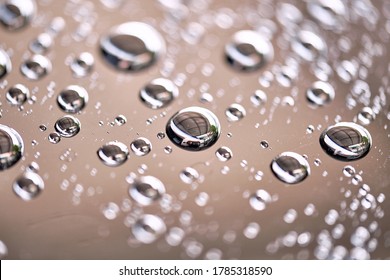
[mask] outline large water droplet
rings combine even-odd
[[[325,55],[327,50],[326,44],[322,38],[314,32],[307,30],[300,30],[297,35],[295,39],[291,43],[291,47],[294,52],[302,58],[307,61],[313,61],[319,57]]]
[[[258,33],[254,31],[250,30],[242,30],[235,33],[232,38],[230,42],[225,46],[225,55],[229,65],[238,70],[247,71],[253,71],[258,69],[262,67],[266,64],[273,59],[274,52],[273,47],[269,40],[264,37]]]
[[[11,61],[8,55],[4,50],[0,48],[0,79],[7,75],[12,69],[12,66]]]
[[[78,119],[74,117],[69,115],[65,115],[56,121],[55,126],[54,126],[56,131],[63,137],[69,138],[74,136],[78,134],[80,130],[81,125],[79,120]]]
[[[146,138],[140,137],[136,139],[135,139],[130,145],[132,151],[138,156],[144,156],[148,154],[151,150],[152,149],[152,145],[150,141]]]
[[[119,70],[126,71],[138,71],[153,65],[165,50],[165,44],[163,39],[159,33],[154,28],[147,24],[140,22],[127,22],[112,28],[109,33],[101,38],[100,43],[101,51],[105,60]]]
[[[19,106],[25,103],[29,97],[30,96],[30,92],[28,88],[25,86],[21,84],[16,84],[10,88],[6,94],[6,98],[8,102],[12,105],[17,106]]]
[[[153,109],[157,109],[162,108],[168,105],[178,96],[179,92],[177,86],[170,80],[163,78],[158,78],[151,81],[142,88],[139,93],[140,98],[143,102],[145,104],[149,107]]]
[[[31,200],[38,196],[42,191],[44,188],[44,183],[42,179],[37,173],[31,172],[27,172],[17,178],[13,184],[13,189],[16,194],[21,198],[26,201]]]
[[[112,167],[118,166],[122,164],[127,160],[129,153],[129,152],[125,144],[116,141],[112,141],[107,143],[98,149],[97,154],[98,156],[105,165]]]
[[[144,206],[149,205],[161,198],[161,197],[165,192],[165,186],[160,180],[155,177],[151,176],[144,176],[138,179],[135,179],[129,189],[129,194],[135,201]]]
[[[370,149],[372,144],[372,139],[370,133],[366,129],[359,125],[351,122],[340,122],[335,125],[331,126],[324,130],[320,137],[320,143],[325,152],[331,156],[337,159],[345,161],[355,160],[366,156]]]
[[[3,26],[7,29],[13,31],[24,27],[29,24],[35,14],[36,10],[36,6],[35,1],[31,0],[7,0],[2,2],[0,5],[0,21]]]
[[[83,87],[76,85],[71,85],[66,88],[60,92],[57,98],[57,103],[61,109],[65,112],[70,113],[77,113],[84,108],[86,104],[88,101],[88,93]]]
[[[271,171],[275,174],[277,178],[286,183],[293,184],[298,183],[304,180],[310,173],[310,169],[309,164],[305,158],[298,154],[293,152],[284,152],[279,155],[272,161],[271,166]]]
[[[322,106],[328,104],[333,100],[335,96],[335,92],[331,84],[321,81],[315,81],[311,86],[306,92],[306,97],[309,102],[314,105],[318,106]]]
[[[141,242],[147,244],[149,244],[153,242],[166,231],[166,226],[164,222],[160,217],[153,215],[149,214],[145,214],[134,224],[132,228],[132,232],[135,238]]]
[[[197,151],[203,150],[213,145],[218,140],[221,130],[219,121],[215,115],[210,111],[204,108],[198,107],[188,107],[177,112],[168,122],[166,126],[166,133],[172,142],[178,146],[186,150]]]
[[[75,77],[84,77],[88,75],[93,70],[94,62],[94,58],[92,54],[88,52],[84,52],[79,55],[80,56],[75,57],[70,66],[72,72]]]
[[[19,161],[23,154],[24,146],[23,141],[21,137],[18,132],[11,128],[7,126],[0,124],[0,171],[8,168],[12,166]]]
[[[30,58],[25,61],[21,64],[20,69],[21,73],[27,78],[31,80],[37,80],[42,78],[48,74],[51,70],[52,69],[52,65],[50,61],[47,57],[37,54],[35,54]]]

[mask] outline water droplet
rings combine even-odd
[[[317,166],[317,167],[321,165],[321,163],[322,163],[320,159],[315,159],[314,162],[315,166]]]
[[[343,173],[346,177],[350,177],[354,176],[356,171],[355,172],[355,168],[349,165],[345,166],[343,169]]]
[[[72,85],[65,88],[65,89],[60,92],[57,98],[57,103],[61,109],[65,112],[70,113],[77,113],[84,108],[86,104],[88,101],[88,93],[83,87],[76,85]]]
[[[185,235],[185,233],[183,229],[176,227],[172,227],[169,231],[165,238],[167,243],[171,246],[178,246],[182,241]]]
[[[323,0],[312,0],[307,3],[307,9],[310,15],[314,18],[326,29],[333,30],[331,29],[340,28],[342,24],[342,20],[346,14],[346,9],[344,3],[340,0],[329,1]]]
[[[191,184],[195,181],[198,180],[199,176],[199,175],[198,171],[191,167],[186,167],[185,169],[180,172],[179,176],[182,181],[187,184]]]
[[[321,81],[315,81],[311,86],[306,92],[306,97],[309,102],[314,105],[319,106],[323,106],[330,103],[334,98],[335,96],[335,92],[331,84]]]
[[[164,139],[166,135],[165,134],[164,132],[158,132],[157,134],[157,138],[160,140]]]
[[[165,186],[160,180],[155,177],[151,176],[144,176],[138,179],[134,179],[129,189],[129,195],[138,203],[145,206],[150,205],[156,201],[160,199],[165,192]]]
[[[98,156],[104,164],[111,167],[115,167],[120,165],[124,163],[127,159],[129,154],[129,152],[125,144],[116,141],[112,141],[107,143],[98,149],[97,154]]]
[[[243,30],[235,33],[232,38],[230,42],[225,46],[225,53],[226,59],[230,65],[235,69],[245,71],[253,71],[258,69],[264,66],[273,59],[274,52],[273,47],[269,40],[264,37],[260,34],[254,31],[248,30]]]
[[[293,223],[296,219],[298,215],[297,211],[294,209],[289,209],[283,217],[283,219],[285,222],[290,224]]]
[[[226,109],[225,113],[227,117],[228,121],[233,122],[238,121],[242,119],[246,116],[246,111],[244,107],[242,105],[235,103],[236,104],[232,104]]]
[[[313,125],[309,125],[306,129],[306,133],[308,134],[312,134],[315,130],[314,126]]]
[[[139,218],[136,222],[132,227],[132,232],[135,238],[141,242],[145,244],[149,244],[154,242],[160,235],[164,234],[166,230],[166,226],[164,222],[160,217],[150,214],[146,214]]]
[[[25,61],[21,64],[20,69],[21,73],[27,78],[31,80],[37,80],[42,78],[48,74],[51,70],[52,69],[52,65],[50,61],[47,57],[38,54],[34,54],[33,56]]]
[[[158,78],[153,80],[148,83],[140,90],[139,95],[140,99],[142,100],[144,104],[153,109],[159,109],[168,106],[174,99],[178,97],[179,91],[176,85],[170,80],[163,78]]]
[[[371,108],[369,107],[364,107],[358,114],[356,118],[359,123],[363,125],[369,125],[375,118],[375,114]]]
[[[94,65],[94,58],[92,54],[88,52],[83,52],[78,56],[74,58],[70,65],[70,68],[72,72],[75,77],[84,77],[91,73],[93,69]]]
[[[326,54],[327,48],[326,44],[322,38],[318,35],[311,31],[307,30],[300,30],[294,40],[292,40],[291,46],[293,51],[303,59],[307,61],[313,61],[321,56],[323,56]]]
[[[12,68],[11,60],[10,59],[8,55],[4,50],[0,48],[0,79],[4,77],[9,73],[11,72]],[[1,10],[0,13],[1,15]]]
[[[36,6],[35,1],[31,0],[7,0],[2,2],[0,5],[0,21],[3,26],[7,29],[11,31],[17,30],[24,27],[28,25],[34,16],[36,12]]]
[[[32,52],[36,54],[42,54],[46,53],[53,43],[53,40],[51,36],[47,33],[41,33],[30,43],[29,47]]]
[[[256,193],[251,196],[249,200],[249,203],[253,209],[257,211],[261,211],[265,209],[267,205],[268,204],[272,202],[272,198],[270,194],[266,191],[262,189],[260,189],[256,191]]]
[[[108,204],[104,206],[102,210],[103,214],[108,220],[112,220],[116,219],[120,211],[120,210],[119,206],[115,203],[113,202],[109,202]]]
[[[61,138],[61,135],[60,134],[56,132],[53,132],[49,134],[48,138],[49,142],[53,143],[54,144],[58,144],[56,143],[60,142]]]
[[[208,203],[209,199],[209,195],[205,192],[202,192],[198,194],[195,199],[195,202],[198,206],[203,207]]]
[[[166,128],[166,133],[171,141],[178,146],[186,150],[195,151],[203,150],[213,145],[218,139],[221,131],[219,122],[216,116],[210,111],[204,108],[198,107],[188,107],[177,112],[168,122]]]
[[[26,172],[15,180],[13,184],[13,189],[16,194],[21,198],[26,201],[31,200],[38,196],[42,191],[44,188],[44,183],[42,179],[37,173],[31,172]]]
[[[12,105],[17,106],[19,106],[25,103],[30,96],[30,92],[28,88],[25,86],[21,84],[17,84],[13,86],[7,91],[6,96],[7,101]]]
[[[11,128],[7,126],[0,124],[0,171],[3,170],[8,169],[19,161],[23,154],[24,146],[23,141],[21,137],[18,132]]]
[[[223,162],[230,160],[233,156],[233,154],[229,147],[223,146],[222,146],[215,153],[218,159]]]
[[[138,156],[144,156],[148,154],[149,154],[152,149],[152,145],[150,141],[146,138],[140,137],[136,139],[130,144],[130,146],[131,150]]]
[[[254,106],[260,106],[265,104],[267,100],[267,96],[265,92],[261,90],[256,90],[252,96],[250,98],[251,101]]]
[[[148,67],[155,63],[165,50],[165,44],[163,39],[159,33],[154,28],[147,24],[140,22],[127,22],[112,28],[107,35],[103,36],[100,41],[100,46],[103,56],[107,62],[119,70],[126,71],[138,71]]]
[[[363,226],[359,226],[351,236],[350,240],[351,244],[357,247],[364,247],[364,246],[366,242],[370,238],[370,234],[368,230],[364,227]]]
[[[120,126],[124,125],[127,121],[127,118],[123,115],[118,115],[115,119],[115,123],[116,125]]]
[[[212,94],[205,92],[201,94],[200,99],[199,99],[201,103],[212,103],[214,100],[214,98]]]
[[[268,141],[264,140],[263,139],[260,143],[261,148],[266,149],[270,146],[269,145]]]
[[[362,158],[367,155],[371,147],[372,143],[371,135],[366,129],[361,126],[354,123],[348,122],[341,122],[329,127],[321,134],[320,138],[320,142],[321,146],[327,154],[337,159],[347,161],[354,160]]]
[[[164,152],[167,154],[171,154],[173,150],[171,146],[167,146],[165,147],[164,148]]]
[[[74,136],[78,134],[80,130],[81,125],[78,119],[74,117],[69,115],[65,115],[56,121],[55,126],[54,126],[56,131],[63,137],[69,138]]]
[[[286,183],[293,184],[298,183],[304,180],[310,173],[310,168],[308,163],[306,159],[300,155],[296,153],[292,152],[283,152],[273,160],[271,164],[271,171],[275,174],[277,178]]]
[[[257,237],[260,231],[260,225],[258,223],[252,222],[250,223],[249,223],[243,231],[244,236],[249,239],[253,239]]]

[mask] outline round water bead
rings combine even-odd
[[[165,50],[165,43],[161,35],[151,26],[145,23],[139,22],[127,22],[112,28],[109,33],[103,36],[100,41],[100,46],[104,59],[116,69],[124,71],[138,71],[146,68],[154,64],[163,53]]]
[[[312,31],[306,30],[300,30],[294,40],[292,40],[291,45],[292,50],[303,59],[307,61],[313,61],[318,58],[325,55],[327,51],[327,46],[324,40],[318,35]]]
[[[170,80],[163,78],[158,78],[151,81],[142,88],[139,93],[140,98],[144,104],[153,109],[157,109],[165,107],[168,105],[178,96],[179,92],[177,86]]]
[[[227,146],[223,146],[218,149],[217,149],[216,153],[215,153],[218,159],[223,162],[230,160],[233,156],[233,154],[230,148],[226,147]]]
[[[24,148],[23,140],[22,139],[18,132],[11,128],[7,126],[0,124],[0,171],[3,170],[8,169],[19,161],[23,154]]]
[[[136,139],[130,144],[130,146],[131,150],[138,156],[144,156],[148,154],[149,154],[152,149],[152,145],[148,138],[140,137]]]
[[[30,23],[36,12],[36,4],[34,0],[7,0],[0,3],[0,23],[7,29],[11,31],[17,30],[22,28],[26,26]]]
[[[357,124],[350,122],[341,122],[336,124],[325,129],[320,136],[319,142],[324,151],[329,155],[339,160],[347,161],[354,160],[362,158],[367,155],[372,145],[372,139],[370,133],[363,127]]]
[[[246,71],[253,71],[263,67],[270,61],[273,59],[274,53],[273,47],[269,40],[258,33],[254,31],[250,30],[242,30],[235,33],[232,37],[230,42],[225,45],[225,56],[228,63],[231,67],[237,70]]]
[[[47,57],[37,54],[35,54],[30,58],[25,61],[21,64],[20,69],[21,73],[27,78],[31,80],[38,80],[42,78],[48,74],[51,70],[52,69],[52,65],[50,61]]]
[[[13,189],[16,194],[22,199],[28,201],[33,199],[39,195],[42,191],[44,188],[44,183],[41,177],[36,173],[29,171],[20,176],[14,181],[13,185]]]
[[[316,81],[307,89],[306,93],[306,97],[309,102],[314,105],[318,106],[322,106],[328,104],[333,100],[335,96],[335,92],[334,89],[330,83],[321,81]]]
[[[155,242],[159,236],[166,232],[166,226],[163,220],[159,216],[148,214],[146,214],[139,218],[136,222],[132,227],[132,232],[135,238],[139,241],[145,244],[149,244]]]
[[[7,91],[6,96],[7,101],[12,105],[17,106],[19,106],[25,103],[29,97],[30,96],[30,92],[28,88],[24,85],[20,84],[17,84],[13,86]]]
[[[80,56],[75,57],[71,64],[70,63],[70,68],[72,72],[75,77],[84,77],[91,73],[93,69],[94,63],[94,58],[92,54],[88,52],[84,52],[79,55]]]
[[[219,121],[215,115],[210,111],[204,108],[198,107],[189,107],[179,111],[171,117],[166,126],[166,134],[172,142],[181,148],[192,151],[198,151],[206,149],[212,146],[219,138],[221,130]]]
[[[233,122],[234,122],[238,121],[242,119],[246,116],[246,112],[245,108],[242,105],[235,103],[233,104],[232,104],[226,109],[225,114],[227,117],[228,121]]]
[[[80,130],[81,125],[79,120],[78,119],[74,117],[69,115],[65,115],[56,121],[55,126],[54,126],[56,131],[63,137],[69,138],[74,136],[78,134]]]
[[[106,165],[111,167],[115,167],[121,165],[127,160],[129,153],[129,152],[125,144],[122,143],[117,141],[112,141],[107,143],[98,149],[97,154],[101,161]]]
[[[306,159],[302,156],[296,153],[292,152],[284,152],[279,155],[272,161],[271,165],[271,169],[275,176],[282,181],[289,184],[295,184],[300,182],[304,180],[310,173],[310,168],[309,164]]]
[[[8,55],[4,50],[0,48],[0,79],[6,76],[12,70],[12,66],[11,61]]]
[[[160,180],[153,176],[144,176],[134,180],[129,189],[129,195],[138,203],[145,206],[150,205],[154,202],[160,199],[165,192],[165,186]]]
[[[77,113],[84,108],[86,104],[88,101],[88,93],[83,87],[76,85],[70,85],[60,92],[57,97],[57,103],[61,109],[65,112],[70,113]]]

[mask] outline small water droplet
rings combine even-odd
[[[355,172],[355,168],[350,165],[348,165],[343,168],[343,173],[346,177],[350,177],[354,176],[356,171]]]
[[[115,117],[115,121],[114,119],[116,125],[120,126],[124,125],[127,121],[127,118],[123,115],[117,115],[119,116]]]
[[[147,68],[155,63],[165,50],[165,44],[161,35],[150,25],[140,22],[127,22],[112,28],[109,33],[103,36],[100,41],[100,47],[104,58],[107,62],[118,70],[127,71],[138,71]]]
[[[52,144],[56,144],[59,143],[61,139],[61,135],[60,134],[56,132],[53,132],[49,134],[48,138],[49,142],[54,143]]]
[[[73,114],[77,113],[83,109],[87,103],[88,101],[88,93],[83,87],[76,85],[72,85],[67,87],[59,93],[57,99],[57,103],[62,110],[67,113],[73,113]]]
[[[158,132],[157,134],[157,138],[160,140],[165,138],[165,136],[166,136],[164,132]]]
[[[286,183],[293,184],[299,183],[305,179],[310,173],[310,168],[308,163],[306,159],[302,156],[296,153],[292,152],[283,152],[273,160],[271,164],[271,169],[275,176],[282,181]]]
[[[293,51],[303,59],[307,61],[313,61],[321,56],[323,56],[326,54],[327,48],[326,44],[322,38],[314,32],[307,30],[300,30],[294,40],[292,40],[291,47]]]
[[[257,211],[261,211],[265,209],[267,205],[268,204],[272,202],[272,198],[270,194],[266,191],[262,189],[260,189],[256,191],[256,193],[251,196],[249,200],[249,203],[253,209]]]
[[[267,96],[265,92],[261,90],[256,90],[250,98],[250,100],[255,107],[263,105],[267,102]]]
[[[127,159],[128,158],[129,152],[125,144],[122,143],[117,141],[112,141],[107,143],[98,149],[97,154],[98,156],[104,164],[111,167],[115,167],[120,165],[124,163]]]
[[[51,36],[47,33],[40,33],[36,38],[32,40],[29,46],[30,49],[33,53],[38,54],[43,54],[47,52],[52,45],[53,44],[53,40]]]
[[[309,102],[313,105],[318,106],[323,106],[330,103],[334,98],[335,96],[335,92],[331,84],[326,82],[320,81],[315,81],[311,86],[306,92],[306,97]]]
[[[195,199],[195,202],[198,206],[203,207],[208,203],[209,199],[209,195],[205,192],[202,192],[198,194]]]
[[[8,249],[4,242],[1,239],[0,242],[0,260],[5,258],[8,254]]]
[[[167,135],[172,142],[183,149],[193,151],[199,151],[208,148],[214,144],[218,139],[221,131],[219,122],[216,116],[210,111],[204,108],[198,107],[188,107],[177,112],[168,122],[166,126],[166,131]]]
[[[159,109],[168,106],[174,99],[178,97],[179,91],[176,85],[170,80],[163,78],[158,78],[153,80],[148,83],[140,90],[139,95],[140,99],[142,100],[144,104],[153,109]]]
[[[9,168],[18,162],[21,158],[23,154],[24,148],[23,140],[22,139],[18,132],[11,128],[7,126],[0,124],[0,171],[4,170]]]
[[[340,0],[327,1],[325,0],[313,0],[307,2],[307,9],[310,15],[320,23],[322,27],[329,30],[340,29],[342,26],[343,20],[346,14],[346,8],[344,3]]]
[[[166,242],[171,246],[178,246],[182,241],[185,235],[185,234],[184,230],[178,227],[172,227],[167,234],[165,240],[166,238]]]
[[[40,131],[44,132],[44,131],[48,130],[47,129],[46,125],[41,124],[40,126],[39,124],[39,127]]]
[[[74,136],[78,134],[80,130],[81,125],[78,119],[74,117],[69,115],[65,115],[56,121],[55,126],[54,126],[56,131],[63,137],[69,138]]]
[[[7,74],[11,72],[12,68],[12,64],[8,54],[2,49],[0,47],[0,79],[6,76]],[[1,15],[1,10],[0,13]]]
[[[246,71],[253,71],[263,67],[270,61],[273,59],[274,52],[273,47],[269,40],[262,36],[261,34],[251,30],[242,30],[235,33],[228,44],[226,44],[225,49],[225,54],[228,64],[232,67],[237,70]]]
[[[164,152],[167,154],[171,154],[173,150],[171,146],[167,146],[165,147],[164,148]]]
[[[306,129],[306,133],[308,134],[312,134],[315,130],[314,126],[313,125],[309,125]]]
[[[375,114],[373,111],[370,107],[364,107],[358,114],[356,118],[356,119],[359,123],[363,125],[367,125],[371,124],[372,120],[373,122],[375,118]]]
[[[255,222],[252,222],[248,224],[243,231],[244,236],[249,239],[253,239],[257,237],[260,231],[260,226],[259,224]]]
[[[238,121],[242,119],[246,116],[246,111],[244,107],[242,105],[235,103],[236,104],[232,104],[226,109],[225,113],[227,117],[228,121],[233,122]]]
[[[107,218],[108,220],[112,220],[116,219],[120,211],[120,210],[119,206],[115,203],[113,202],[109,202],[108,204],[103,207],[102,212],[106,219]]]
[[[94,65],[94,58],[92,54],[88,52],[84,52],[74,58],[70,65],[70,68],[72,72],[75,77],[84,77],[88,75],[92,72]]]
[[[31,0],[7,0],[2,2],[0,5],[0,23],[8,30],[12,31],[20,29],[28,25],[34,16],[36,12],[36,5],[35,1]]]
[[[160,180],[155,177],[151,176],[144,176],[138,179],[134,179],[129,189],[129,195],[138,203],[144,206],[150,205],[160,199],[165,192],[165,186]]]
[[[354,160],[362,158],[367,155],[371,147],[372,143],[371,135],[366,129],[359,125],[354,123],[348,122],[341,122],[329,127],[321,134],[320,138],[320,142],[321,146],[326,153],[331,156],[339,160],[347,161]]]
[[[265,149],[269,148],[269,144],[268,141],[264,140],[263,140],[259,142],[261,143],[260,144],[261,148]]]
[[[50,60],[46,57],[38,54],[34,54],[34,55],[25,61],[21,64],[20,69],[21,73],[27,78],[31,80],[38,80],[42,78],[51,72],[52,66]]]
[[[233,156],[233,154],[229,147],[223,146],[219,148],[215,153],[218,159],[223,162],[230,160]]]
[[[297,211],[294,209],[289,209],[283,217],[283,219],[285,222],[290,224],[293,223],[296,219],[298,215]]]
[[[199,175],[198,171],[191,167],[186,167],[185,169],[180,172],[179,176],[182,181],[186,184],[191,184],[195,181],[199,179]]]
[[[138,137],[140,138],[135,139],[130,145],[131,150],[138,156],[144,156],[148,154],[149,154],[152,149],[152,145],[150,141],[146,138],[142,137]]]
[[[148,214],[146,214],[139,218],[136,222],[132,227],[132,232],[135,238],[139,241],[145,244],[150,244],[157,240],[158,237],[165,233],[166,229],[166,226],[163,220],[159,216]]]
[[[44,183],[42,179],[37,173],[33,172],[25,172],[24,174],[20,176],[14,181],[13,185],[13,189],[16,194],[22,199],[26,201],[31,200],[38,196],[42,191],[44,188]]]
[[[24,85],[20,84],[16,84],[9,89],[6,94],[6,98],[9,103],[14,106],[19,106],[24,104],[30,96],[30,92],[28,88]]]

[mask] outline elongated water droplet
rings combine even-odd
[[[6,94],[6,98],[7,100],[10,104],[15,106],[19,106],[25,103],[30,96],[30,92],[28,88],[25,86],[21,84],[16,84],[10,88]]]
[[[165,50],[165,43],[162,37],[154,28],[147,24],[140,22],[127,22],[114,27],[110,30],[108,34],[103,36],[100,41],[100,45],[101,51],[105,60],[118,70],[127,71],[138,71],[153,65]]]
[[[0,79],[4,77],[9,73],[11,72],[12,68],[11,60],[10,59],[8,55],[4,50],[0,48]]]
[[[54,126],[56,131],[63,137],[69,138],[74,136],[78,134],[80,130],[81,126],[80,121],[76,118],[74,117],[69,115],[65,115],[56,121],[55,126]]]
[[[15,181],[13,185],[13,189],[16,194],[22,199],[27,201],[30,200],[34,199],[36,197],[41,193],[44,188],[44,183],[42,179],[37,173],[31,172],[27,172],[22,175],[18,177]]]
[[[98,156],[104,164],[111,167],[115,167],[120,165],[124,163],[127,159],[129,154],[129,152],[125,144],[116,141],[112,141],[107,143],[98,149],[97,154]]]
[[[351,122],[340,122],[335,125],[331,126],[324,130],[320,137],[320,142],[321,146],[326,153],[335,158],[339,160],[347,161],[354,160],[362,158],[367,155],[371,147],[372,143],[372,139],[370,133],[366,129],[359,125]]]
[[[158,78],[151,81],[147,84],[140,90],[139,95],[140,99],[142,100],[144,104],[153,109],[159,109],[168,106],[174,99],[178,97],[179,92],[177,86],[170,80],[163,78]]]
[[[258,33],[254,31],[250,30],[242,30],[235,33],[228,44],[226,44],[225,49],[225,53],[226,59],[229,65],[233,68],[237,70],[246,71],[253,71],[258,69],[264,66],[273,59],[274,52],[273,47],[269,40],[264,37]]]
[[[331,84],[321,81],[315,81],[311,86],[306,92],[306,97],[309,102],[314,105],[318,106],[322,106],[328,104],[333,100],[335,96],[335,92]]]
[[[57,98],[57,103],[61,109],[65,112],[70,113],[77,113],[84,108],[86,104],[88,101],[88,93],[83,87],[76,85],[71,85],[66,88],[60,92]]]
[[[70,68],[73,73],[74,77],[84,77],[91,73],[93,69],[94,65],[94,58],[92,54],[88,52],[84,52],[82,53],[76,57],[74,59],[70,65]]]
[[[283,152],[273,160],[271,164],[271,171],[275,174],[277,178],[286,183],[293,184],[299,183],[305,179],[310,173],[310,169],[309,164],[305,158],[298,154],[293,152]]]
[[[11,31],[17,30],[22,28],[28,25],[32,19],[36,12],[36,6],[35,1],[31,0],[7,0],[2,2],[0,5],[0,21],[3,26],[7,29]]]
[[[216,116],[210,111],[204,108],[198,107],[188,107],[177,112],[168,122],[166,126],[166,134],[174,144],[186,150],[194,151],[198,151],[206,149],[213,145],[218,139],[221,131],[219,122]]]
[[[148,154],[149,154],[152,149],[152,145],[150,141],[146,138],[142,137],[138,137],[140,138],[135,139],[130,145],[132,151],[138,156],[144,156]]]
[[[31,80],[38,80],[42,78],[47,75],[51,71],[52,67],[52,65],[50,61],[47,57],[37,54],[35,54],[30,58],[25,61],[21,64],[20,69],[21,73],[27,78]]]
[[[23,154],[24,148],[23,140],[22,139],[18,132],[11,128],[7,126],[0,124],[0,171],[3,170],[8,169],[19,161]]]
[[[132,228],[132,232],[135,238],[139,241],[145,244],[150,244],[157,240],[157,238],[164,234],[166,230],[166,226],[163,220],[159,216],[149,214],[145,214],[139,219],[135,223]]]
[[[233,156],[233,154],[229,147],[223,146],[222,146],[215,153],[218,159],[223,162],[230,160]]]
[[[165,186],[160,180],[155,177],[151,176],[144,176],[134,180],[129,189],[129,193],[132,198],[138,203],[145,206],[150,205],[161,198],[161,197],[165,192]]]

